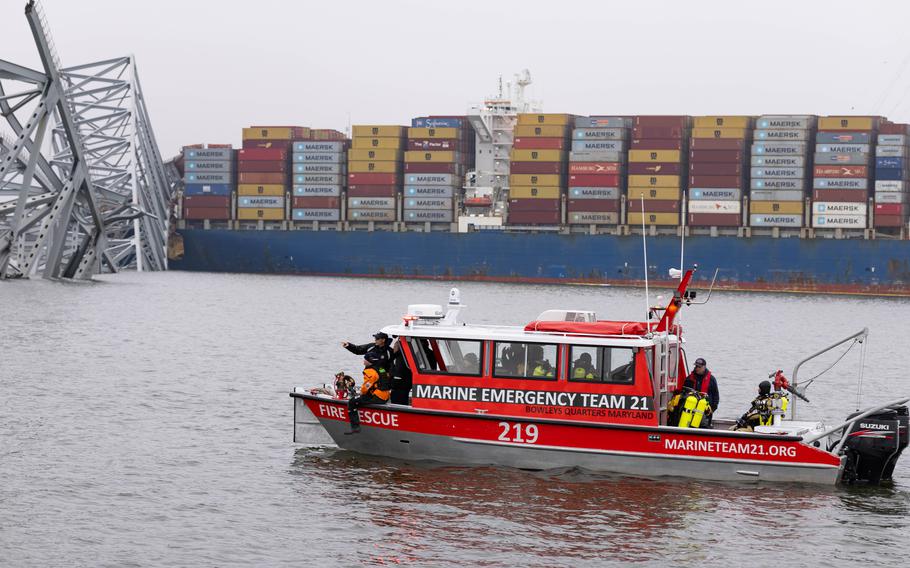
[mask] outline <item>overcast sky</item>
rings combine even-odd
[[[241,128],[252,124],[289,124],[342,129],[349,123],[408,124],[411,117],[428,114],[463,114],[468,105],[496,92],[497,81],[529,68],[532,75],[531,98],[542,100],[545,111],[581,114],[882,114],[899,121],[910,121],[910,44],[907,40],[910,3],[902,1],[691,1],[445,1],[201,1],[45,0],[44,7],[64,67],[134,53],[162,153],[170,157],[184,144],[208,142],[240,144]],[[0,58],[38,68],[39,64],[20,0],[0,2]]]

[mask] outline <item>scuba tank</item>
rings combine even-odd
[[[699,396],[698,402],[695,407],[694,414],[691,421],[691,427],[696,428],[700,428],[700,426],[705,414],[705,411],[708,405],[708,401],[706,397]]]
[[[681,416],[680,417],[678,427],[683,428],[689,428],[695,416],[696,408],[699,402],[698,397],[694,392],[690,393],[683,399]]]

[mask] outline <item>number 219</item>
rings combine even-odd
[[[501,430],[498,441],[526,443],[534,444],[538,439],[539,435],[538,426],[534,424],[523,425],[518,423],[514,424],[510,424],[506,422],[500,422],[499,426]]]

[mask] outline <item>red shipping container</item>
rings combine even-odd
[[[662,162],[656,163],[636,162],[628,163],[628,173],[631,175],[680,175],[683,169],[683,164],[676,162]]]
[[[288,140],[243,140],[242,145],[243,149],[276,149],[287,150],[291,147],[292,141]]]
[[[737,150],[709,150],[703,149],[701,150],[690,150],[689,154],[690,162],[739,162],[743,160],[744,152]]]
[[[907,218],[903,215],[874,215],[874,227],[878,228],[891,227],[897,228],[906,226],[907,222]]]
[[[712,175],[727,176],[742,175],[743,171],[743,164],[739,162],[724,163],[692,161],[689,165],[689,171],[690,175]]]
[[[632,139],[676,139],[683,140],[686,136],[686,129],[681,127],[635,126],[632,131]]]
[[[813,197],[814,201],[829,202],[864,202],[868,199],[868,194],[867,190],[844,189],[818,189],[813,191]]]
[[[903,123],[896,123],[884,122],[879,125],[879,134],[898,135],[910,135],[910,125]]]
[[[254,160],[277,161],[283,161],[287,160],[287,151],[282,149],[277,149],[271,148],[267,149],[259,148],[245,148],[238,151],[238,160]]]
[[[548,137],[534,138],[536,137],[528,137],[524,138],[515,138],[513,144],[513,148],[518,149],[565,149],[567,146],[566,139],[562,138]]]
[[[184,207],[203,208],[230,208],[231,204],[231,196],[202,195],[184,196]]]
[[[746,141],[742,139],[705,138],[690,138],[690,149],[695,150],[741,150],[746,147]]]
[[[680,208],[680,202],[676,200],[647,200],[633,199],[628,201],[627,211],[631,213],[642,213],[642,202],[644,205],[644,211],[647,213],[667,213],[678,212]]]
[[[685,146],[685,140],[681,138],[677,139],[638,138],[631,139],[631,149],[654,150],[683,150]]]
[[[398,192],[399,186],[395,185],[370,185],[359,184],[349,186],[347,193],[349,197],[394,197]]]
[[[822,178],[866,178],[868,175],[868,166],[862,165],[816,165],[813,172],[815,177]]]
[[[518,211],[509,211],[507,218],[507,224],[518,225],[518,224],[539,225],[555,225],[561,223],[561,213],[558,211],[528,211],[524,212]]]
[[[288,175],[284,173],[273,173],[251,172],[241,172],[238,176],[238,183],[243,184],[286,184],[288,180]]]
[[[619,212],[619,200],[589,199],[584,199],[580,200],[568,200],[568,211],[599,212]]]
[[[183,215],[183,219],[190,220],[203,220],[207,219],[212,220],[228,220],[231,218],[230,213],[230,209],[202,207],[198,207],[194,208],[184,208],[182,213]]]
[[[726,176],[699,175],[695,176],[689,176],[689,187],[700,188],[735,188],[740,189],[744,187],[744,180],[742,176]]]
[[[565,172],[565,164],[562,162],[510,162],[510,174],[561,174]]]
[[[359,184],[376,185],[399,185],[401,181],[399,174],[395,173],[349,173],[348,176],[349,185]]]
[[[689,117],[682,115],[642,115],[634,117],[634,127],[678,128],[682,129],[687,127],[689,123]]]
[[[414,151],[462,151],[466,149],[466,145],[461,140],[455,139],[437,139],[416,138],[412,139],[408,139],[408,149]]]
[[[404,171],[410,173],[442,173],[461,174],[461,164],[457,163],[443,162],[410,162],[404,164]]]
[[[238,172],[279,172],[283,173],[287,171],[288,167],[288,163],[284,161],[253,160],[255,161],[238,161]]]
[[[551,199],[523,198],[521,199],[509,199],[509,212],[551,211],[559,211],[561,199]]]
[[[874,209],[876,218],[879,215],[883,215],[887,216],[892,215],[902,216],[906,215],[907,211],[905,204],[897,203],[888,203],[886,204],[876,204]]]
[[[568,187],[618,187],[621,182],[621,176],[617,174],[577,174],[569,176]]]
[[[721,227],[737,227],[741,226],[742,218],[740,214],[732,213],[693,213],[688,215],[688,219],[687,224],[691,226],[701,226],[708,227],[712,226]]]
[[[294,197],[292,201],[292,208],[311,208],[334,209],[340,208],[340,198],[336,197]]]
[[[569,164],[569,174],[617,174],[623,171],[622,163],[616,162],[574,162]]]

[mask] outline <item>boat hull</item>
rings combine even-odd
[[[292,393],[295,400],[295,442],[314,443],[305,437],[313,434],[312,426],[317,422],[339,447],[356,452],[408,460],[428,460],[467,465],[495,465],[534,470],[575,467],[593,471],[648,477],[674,476],[723,481],[748,481],[793,482],[832,485],[838,483],[843,467],[843,460],[804,444],[794,437],[765,437],[745,434],[694,430],[687,432],[678,428],[614,427],[589,423],[523,419],[512,417],[462,415],[393,405],[370,407],[361,410],[361,432],[355,435],[344,435],[349,428],[344,401]],[[537,428],[534,442],[530,442],[529,427]],[[719,451],[730,446],[747,451]],[[771,452],[783,454],[776,459],[769,456]]]

